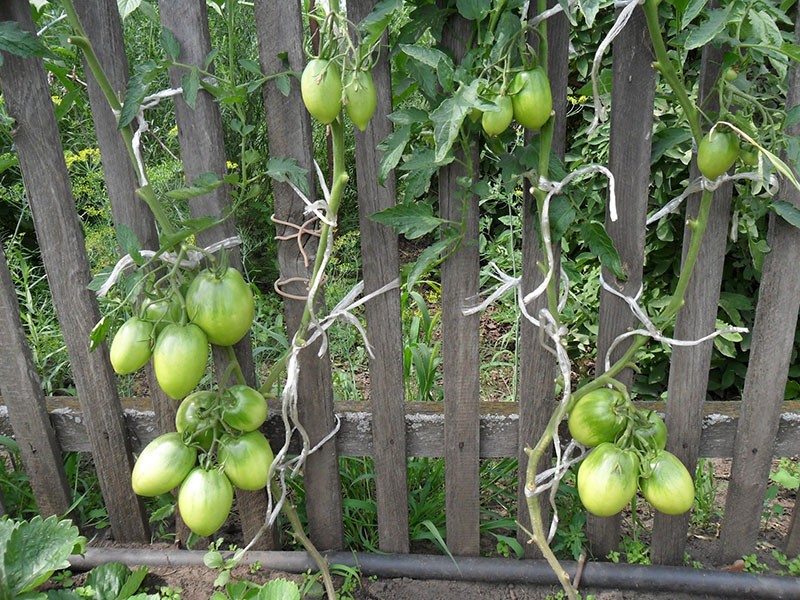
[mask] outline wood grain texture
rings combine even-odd
[[[778,429],[800,308],[800,230],[772,212],[769,223],[768,244],[771,249],[764,260],[750,347],[750,356],[743,394],[742,412],[737,433],[721,537],[722,561],[730,562],[754,551],[760,528],[760,521],[772,460],[770,449]],[[789,79],[786,110],[800,106],[800,71],[795,64]],[[784,179],[782,183],[780,198],[800,208],[800,191]],[[800,135],[800,126],[794,125],[786,134]],[[795,536],[796,519],[794,515],[789,541]],[[797,18],[795,37],[800,36],[800,18]],[[791,159],[784,154],[783,159],[790,163]]]
[[[406,448],[403,397],[404,392],[402,324],[399,289],[393,289],[366,303],[366,324],[374,355],[369,359],[370,397],[373,411],[372,420],[379,544],[381,551],[404,553],[409,551]],[[392,112],[392,86],[386,34],[380,56],[372,72],[378,98],[378,106],[375,115],[363,133],[353,126],[356,148],[356,166],[362,253],[362,269],[366,295],[400,277],[398,237],[391,229],[372,220],[371,214],[396,205],[396,190],[394,172],[381,184],[378,177],[381,154],[376,148],[392,131],[392,126],[386,115]],[[348,4],[348,18],[357,23],[369,13],[375,4],[375,0],[351,0]]]
[[[43,260],[72,367],[72,371],[80,397],[103,496],[108,511],[114,539],[121,542],[138,542],[150,540],[143,506],[130,487],[131,458],[128,439],[114,376],[104,347],[89,353],[88,342],[90,331],[100,318],[97,302],[87,287],[91,278],[81,227],[76,212],[49,89],[41,60],[5,55],[0,72],[0,82],[8,113],[15,121],[13,136]],[[34,31],[28,1],[16,0],[0,4],[0,20],[18,21],[23,29]]]
[[[311,539],[321,549],[339,549],[345,544],[342,526],[342,495],[335,441],[330,441],[308,459],[305,469],[305,486]],[[309,186],[314,198],[312,127],[300,95],[299,82],[292,77],[289,96],[284,96],[272,81],[263,87],[270,156],[292,158],[309,171]],[[297,2],[273,2],[262,0],[255,4],[261,66],[265,73],[283,72],[288,68],[283,56],[292,70],[299,72],[304,68],[303,31]],[[327,354],[321,359],[316,355],[319,347],[315,344],[300,353],[301,376],[298,389],[300,417],[314,443],[323,438],[334,428],[333,399],[330,360]],[[274,213],[279,219],[299,225],[306,221],[304,205],[287,184],[273,181]],[[310,269],[299,252],[296,238],[278,243],[278,258],[281,278],[309,278]],[[295,332],[304,308],[304,301],[286,300],[284,304],[288,331]],[[304,251],[313,260],[317,246],[317,239],[307,235],[303,242]],[[282,287],[285,291],[302,296],[307,293],[306,285],[299,283]],[[289,227],[276,225],[277,236],[293,233]]]
[[[641,289],[644,258],[645,226],[650,184],[650,164],[653,124],[653,102],[655,90],[655,72],[652,66],[654,55],[643,10],[637,7],[627,25],[613,43],[613,61],[609,168],[614,175],[616,183],[616,200],[618,219],[614,222],[606,209],[605,227],[620,256],[626,279],[619,281],[608,268],[601,269],[605,282],[619,293],[632,297]],[[596,373],[603,372],[603,360],[616,337],[640,325],[625,301],[601,288]],[[605,556],[617,547],[620,535],[621,515],[603,518],[587,515],[587,531],[594,556]],[[629,387],[633,381],[633,371],[626,369],[616,378]],[[611,364],[627,350],[629,343],[619,345],[611,359]]]
[[[733,185],[727,182],[715,191],[709,220],[695,269],[685,295],[685,303],[676,317],[674,338],[691,340],[706,336],[715,329],[726,248]],[[669,431],[667,449],[678,457],[692,474],[695,470],[700,446],[703,406],[707,392],[708,378],[713,342],[709,341],[699,345],[673,348],[669,379],[666,424]],[[682,564],[689,521],[689,514],[674,516],[657,513],[654,521],[652,559],[655,564]],[[705,46],[701,60],[701,96],[711,90],[717,78],[723,54],[723,49]],[[696,218],[700,201],[700,194],[695,194],[689,200],[686,209],[686,221]],[[685,256],[692,231],[688,225],[684,229],[683,252]],[[693,180],[699,175],[694,160],[689,174]],[[703,109],[711,113],[718,108],[708,101]]]
[[[31,485],[39,511],[44,516],[66,514],[71,504],[71,494],[65,473],[61,452],[49,416],[39,376],[19,317],[20,311],[15,288],[6,261],[2,245],[0,245],[0,329],[3,333],[0,337],[0,390],[8,403],[8,417],[18,443],[20,456]]]
[[[553,355],[540,345],[538,329],[523,317],[520,326],[520,357],[519,378],[520,432],[518,453],[519,469],[517,518],[520,524],[516,537],[524,547],[527,557],[540,556],[537,546],[528,543],[529,537],[525,530],[529,530],[530,521],[527,502],[524,492],[527,464],[526,446],[533,446],[540,437],[552,413],[557,369]],[[566,146],[567,89],[569,70],[569,22],[565,15],[560,14],[548,20],[548,73],[552,91],[554,112],[552,153],[563,159]],[[524,199],[526,208],[523,217],[522,268],[522,291],[526,294],[536,288],[542,280],[542,273],[538,266],[546,258],[542,252],[534,200],[525,184]],[[536,315],[547,303],[545,298],[539,298],[528,305],[529,314]],[[540,462],[539,472],[549,466],[550,454],[546,453]],[[538,136],[526,131],[527,142],[538,144]],[[544,496],[540,503],[545,515],[549,513],[549,504]],[[560,262],[560,253],[557,249],[556,261]],[[530,3],[532,12],[536,3]]]

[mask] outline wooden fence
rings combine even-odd
[[[326,436],[338,414],[342,426],[335,439],[310,456],[304,473],[310,534],[320,548],[336,549],[344,546],[338,456],[367,455],[374,457],[380,549],[389,552],[409,551],[407,469],[408,456],[442,456],[446,466],[446,543],[455,555],[479,554],[479,465],[482,458],[519,456],[524,479],[525,446],[537,440],[552,409],[555,368],[551,354],[542,349],[532,325],[522,322],[520,342],[520,394],[516,402],[495,403],[480,401],[479,318],[462,314],[464,300],[478,293],[480,261],[476,244],[466,244],[442,265],[443,404],[405,402],[399,292],[384,293],[366,305],[366,326],[376,354],[369,362],[370,403],[334,403],[330,363],[311,347],[302,353],[301,416],[314,443]],[[0,429],[15,436],[42,513],[64,513],[71,502],[60,453],[71,450],[92,452],[115,539],[121,542],[149,541],[146,513],[128,483],[133,451],[174,424],[175,403],[162,395],[153,380],[149,399],[120,398],[105,348],[89,354],[87,340],[100,315],[96,299],[87,288],[90,272],[42,61],[4,54],[0,82],[8,112],[15,120],[14,140],[56,309],[67,346],[79,399],[44,398],[19,319],[16,295],[4,260],[0,262],[0,383],[6,411],[0,412]],[[770,223],[770,251],[764,263],[747,378],[741,402],[705,401],[712,342],[673,349],[667,403],[649,405],[664,411],[670,433],[668,447],[692,470],[700,456],[734,458],[721,535],[722,560],[732,560],[754,550],[772,457],[800,455],[800,404],[783,401],[800,299],[800,231],[775,218]],[[605,279],[625,294],[634,294],[642,280],[655,82],[652,51],[640,9],[614,44],[610,168],[616,177],[620,220],[606,223],[630,275],[623,283],[605,271]],[[377,145],[391,132],[391,80],[386,51],[375,69],[379,111],[365,132],[354,132],[365,291],[370,292],[399,277],[398,236],[368,216],[396,203],[394,176],[379,185]],[[147,249],[157,247],[156,228],[146,206],[136,195],[137,180],[110,108],[90,75],[89,93],[114,219],[132,229]],[[733,186],[716,190],[711,221],[674,335],[692,339],[715,328]],[[194,110],[176,97],[175,112],[187,181],[207,171],[225,175],[220,108],[201,90]],[[255,2],[260,64],[264,73],[304,67],[303,34],[298,2]],[[270,155],[291,157],[308,168],[312,163],[312,129],[295,80],[287,97],[270,81],[263,92]],[[129,72],[116,0],[78,0],[75,5],[101,62],[117,90],[124,90]],[[159,3],[161,19],[181,43],[181,63],[201,65],[211,46],[205,2],[170,0]],[[556,115],[555,150],[564,154],[569,29],[565,17],[551,19],[549,63]],[[656,514],[651,554],[656,563],[682,563],[689,517]],[[617,297],[602,291],[598,356],[603,354],[615,336],[637,324],[627,305]],[[461,221],[462,200],[454,195],[460,167],[448,166],[438,173],[441,216]],[[244,536],[249,539],[262,523],[267,500],[261,491],[237,494]],[[525,211],[522,284],[527,292],[538,284],[536,225]],[[595,555],[603,556],[618,544],[620,519],[590,518],[589,529]],[[274,212],[281,222],[302,223],[304,207],[287,184],[274,182]],[[279,244],[280,277],[292,281],[309,276],[294,239]],[[230,202],[225,186],[191,203],[192,216],[221,215]],[[34,32],[27,0],[0,2],[0,18]],[[706,90],[717,77],[721,50],[704,49],[702,81]],[[458,57],[465,22],[454,18],[446,30],[445,45]],[[232,235],[236,225],[230,220],[200,235],[199,244],[205,245]],[[478,197],[467,200],[467,241],[477,239]],[[372,9],[374,0],[347,0],[349,16],[356,23]],[[255,379],[248,339],[236,349],[249,380]],[[286,300],[286,324],[291,330],[299,322],[303,302]],[[786,549],[791,555],[800,552],[800,531],[795,514]],[[799,103],[800,83],[794,77],[788,106]],[[282,435],[274,418],[266,428],[277,444]],[[797,191],[786,186],[782,198],[800,205]],[[687,205],[687,218],[698,210],[698,197]],[[520,493],[520,520],[525,523],[525,504]],[[265,538],[262,549],[276,543]],[[313,250],[315,239],[303,240]]]

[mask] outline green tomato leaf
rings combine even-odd
[[[16,21],[5,21],[0,23],[0,51],[4,52],[25,58],[35,56],[40,57],[49,54],[47,47],[33,34],[21,28]],[[3,57],[0,53],[0,65],[3,65]]]
[[[120,224],[117,228],[117,240],[124,255],[128,253],[137,265],[142,265],[144,260],[140,253],[141,249],[141,244],[134,231],[128,226],[124,224]]]
[[[691,30],[685,41],[684,46],[686,50],[698,48],[707,44],[723,31],[728,22],[731,8],[727,7],[726,8],[712,9],[707,12],[708,18],[696,28]]]
[[[171,30],[163,26],[160,31],[160,43],[166,54],[172,61],[177,61],[179,58],[181,50],[179,42]]]
[[[391,171],[397,166],[402,157],[411,135],[411,128],[408,124],[394,131],[385,138],[378,146],[378,150],[383,153],[380,163],[379,170],[379,182],[382,184]]]
[[[135,68],[134,73],[129,79],[127,85],[122,108],[120,114],[118,126],[120,129],[131,124],[136,117],[142,103],[148,92],[150,85],[162,70],[153,60],[140,64]]]
[[[435,72],[442,87],[446,92],[450,91],[452,87],[454,68],[453,62],[448,55],[437,49],[419,45],[401,44],[400,50],[413,59],[417,61]]]
[[[785,469],[778,469],[776,472],[770,473],[769,478],[776,483],[785,488],[791,490],[797,490],[800,486],[800,479],[798,476],[791,473]]]
[[[170,198],[177,200],[189,200],[206,194],[220,187],[224,182],[216,173],[210,172],[206,172],[197,177],[189,186],[168,191],[166,195]]]
[[[689,0],[686,4],[681,20],[683,27],[687,26],[705,9],[708,0]]]
[[[266,174],[277,181],[282,182],[290,181],[307,196],[310,192],[308,178],[308,170],[300,165],[294,158],[282,157],[274,157],[267,160],[266,165]]]
[[[142,0],[117,0],[118,7],[122,20],[124,20],[140,6]]]
[[[200,86],[200,82],[198,69],[193,68],[182,75],[181,80],[182,91],[183,99],[190,108],[194,109],[196,105],[196,101]]]
[[[624,280],[628,278],[622,267],[621,260],[612,240],[608,235],[602,223],[595,221],[591,221],[583,224],[581,228],[581,234],[583,238],[588,244],[591,252],[598,257],[602,265],[608,268],[619,279]]]
[[[592,26],[599,10],[599,0],[579,0],[579,6],[588,27]]]
[[[419,238],[435,230],[442,224],[448,221],[433,215],[433,210],[429,204],[422,202],[416,202],[412,204],[403,204],[388,208],[373,214],[370,218],[375,221],[391,228],[396,232],[403,235],[410,240]]]
[[[492,4],[483,0],[456,0],[456,4],[459,14],[467,20],[480,21],[488,14]]]
[[[773,211],[794,227],[800,228],[800,207],[786,201],[778,201],[773,203],[771,207]]]
[[[479,102],[478,91],[480,80],[475,79],[468,86],[460,88],[454,95],[444,100],[430,115],[434,129],[434,139],[435,147],[434,162],[438,165],[443,165],[457,137],[464,119],[472,108]]]
[[[375,4],[372,10],[358,25],[359,30],[367,34],[362,39],[361,44],[368,47],[375,43],[381,36],[388,26],[397,11],[403,7],[403,0],[381,0]]]

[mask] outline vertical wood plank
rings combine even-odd
[[[774,443],[778,429],[800,306],[800,230],[772,212],[769,223],[768,243],[771,250],[764,260],[752,335],[748,368],[743,392],[741,417],[738,424],[729,484],[721,533],[722,561],[729,562],[753,551],[759,534],[763,504],[771,466]],[[786,110],[800,105],[800,70],[795,66],[790,73]],[[784,179],[780,199],[791,203],[800,209],[800,192]],[[800,135],[800,126],[795,125],[785,133],[789,135]],[[800,16],[798,18],[794,37],[800,36]],[[796,522],[793,514],[792,531]]]
[[[479,293],[478,213],[478,197],[459,184],[459,179],[476,175],[478,167],[477,152],[470,148],[471,157],[466,157],[463,150],[457,149],[455,161],[439,171],[439,208],[441,218],[465,224],[462,246],[443,262],[441,270],[442,292],[442,348],[443,362],[445,465],[446,498],[445,502],[447,546],[454,555],[479,555],[479,401],[480,397],[479,314],[465,316],[462,311],[467,298],[475,297]],[[441,44],[454,55],[457,63],[463,57],[473,24],[459,16],[454,16],[446,23]],[[474,172],[470,174],[465,165],[466,160],[473,165]]]
[[[666,424],[669,431],[667,449],[678,457],[692,474],[696,468],[702,429],[703,405],[707,394],[708,378],[713,342],[710,340],[699,345],[673,348],[668,387],[668,400],[666,410]],[[732,184],[726,183],[715,191],[708,224],[693,275],[686,290],[685,303],[676,318],[675,338],[691,340],[707,335],[715,329],[731,206]],[[682,564],[690,514],[673,516],[656,513],[653,530],[652,559],[655,564]],[[701,97],[710,92],[718,75],[724,51],[707,45],[703,50],[701,62]],[[686,211],[686,222],[696,218],[700,202],[700,194],[695,194],[689,199]],[[692,230],[687,225],[684,230],[683,252],[685,256]],[[707,114],[718,110],[711,97],[703,106]],[[694,161],[690,173],[693,180],[699,175]]]
[[[322,549],[336,549],[344,546],[342,522],[342,493],[335,443],[331,440],[309,457],[306,463],[304,482],[311,539]],[[270,156],[292,158],[309,171],[309,187],[314,190],[313,148],[311,122],[302,102],[298,80],[292,78],[289,96],[284,96],[272,81],[263,88]],[[260,1],[255,6],[262,70],[267,74],[286,71],[287,66],[298,73],[305,65],[303,46],[304,37],[299,2],[282,2]],[[301,376],[298,389],[300,417],[314,445],[334,428],[333,401],[330,362],[327,353],[321,360],[317,355],[318,345],[313,345],[300,353]],[[273,181],[274,213],[278,219],[299,225],[306,221],[304,205],[287,184]],[[278,256],[281,279],[308,278],[311,272],[299,252],[296,238],[278,244]],[[286,299],[285,304],[286,323],[290,333],[296,330],[304,308],[304,301]],[[313,259],[317,246],[317,239],[307,235],[302,241],[305,253]],[[306,295],[307,289],[303,283],[283,285],[283,291],[300,296]],[[297,232],[286,226],[276,224],[277,236],[290,235]]]
[[[370,396],[372,407],[372,424],[376,487],[379,545],[382,551],[404,553],[409,552],[407,470],[406,461],[402,330],[399,290],[393,290],[373,299],[365,305],[367,328],[374,355],[370,360]],[[392,132],[392,126],[386,115],[392,111],[391,75],[387,48],[384,47],[372,72],[378,96],[378,108],[365,133],[355,130],[357,184],[359,203],[363,273],[366,295],[399,277],[398,237],[391,229],[370,220],[372,214],[396,204],[396,192],[394,173],[390,174],[381,186],[378,180],[380,157],[376,146]],[[375,0],[351,0],[348,4],[348,17],[357,24],[367,15],[375,4]]]
[[[555,381],[557,369],[553,355],[541,346],[537,328],[526,319],[522,319],[520,324],[519,421],[518,522],[517,539],[523,544],[527,555],[532,557],[540,555],[536,546],[530,542],[525,529],[530,530],[530,520],[526,498],[524,492],[527,463],[526,447],[534,445],[544,430],[554,406]],[[560,14],[548,19],[548,71],[553,99],[554,121],[552,153],[563,160],[566,146],[566,127],[567,93],[569,69],[569,22],[565,15]],[[534,201],[526,184],[524,192],[525,211],[523,217],[522,268],[522,290],[525,295],[541,284],[543,275],[538,265],[546,258],[540,246],[536,211],[532,209]],[[532,302],[528,307],[529,314],[535,315],[546,306],[546,298],[542,297]],[[546,453],[539,466],[539,472],[549,466],[550,454]],[[538,143],[538,137],[527,132],[528,143]],[[549,504],[543,496],[541,502],[542,510],[549,512]],[[560,255],[556,250],[556,261]]]
[[[221,114],[218,106],[207,92],[200,90],[193,110],[181,97],[174,98],[179,141],[186,179],[189,183],[205,172],[213,172],[222,179],[227,170]],[[180,60],[185,64],[203,66],[207,55],[211,50],[211,43],[206,3],[189,0],[172,0],[159,2],[161,24],[173,33],[181,46]],[[236,497],[243,534],[246,540],[251,540],[262,526],[267,509],[266,495],[263,491],[249,492],[237,489]],[[210,216],[221,217],[230,210],[230,190],[226,184],[190,202],[190,211],[193,217]],[[233,348],[248,384],[255,385],[255,374],[249,333]],[[237,235],[233,217],[197,235],[198,244],[204,246]],[[225,350],[214,348],[214,361],[218,375],[225,371],[228,361]],[[173,87],[180,86],[183,68],[170,68],[170,80]],[[231,265],[242,270],[241,256],[237,248],[229,252]],[[272,547],[270,536],[262,536],[256,544],[261,550]],[[220,386],[229,383],[220,381]]]
[[[784,551],[787,556],[795,556],[800,555],[800,505],[798,504],[800,501],[800,495],[796,491],[794,505],[792,511],[792,516],[788,533],[785,540]]]
[[[80,225],[76,212],[49,90],[41,61],[5,55],[0,72],[0,81],[9,114],[16,121],[13,136],[41,250],[57,313],[61,325],[87,426],[95,464],[115,540],[122,542],[138,542],[150,539],[142,504],[132,491],[130,484],[131,461],[130,448],[115,379],[104,349],[89,353],[88,342],[90,331],[100,318],[97,302],[87,287],[91,278]],[[34,31],[28,1],[18,0],[0,4],[0,20],[18,21],[23,29]]]
[[[643,10],[637,7],[627,25],[613,43],[612,106],[609,167],[616,179],[616,196],[618,221],[612,221],[607,208],[605,223],[606,230],[617,248],[627,279],[619,280],[606,268],[602,269],[604,280],[617,291],[627,296],[635,296],[641,286],[644,258],[645,229],[650,171],[655,73],[652,64],[654,55]],[[601,290],[596,371],[598,375],[603,372],[603,361],[615,337],[639,325],[625,301],[605,290]],[[620,534],[621,516],[601,518],[588,515],[587,524],[588,535],[594,556],[603,557],[616,548]],[[627,368],[616,378],[629,387],[633,381],[633,371]],[[630,343],[617,347],[611,363],[625,352]]]
[[[39,377],[19,318],[20,310],[13,282],[6,261],[2,245],[0,245],[0,332],[0,388],[8,408],[9,417],[19,449],[20,455],[31,484],[39,511],[44,516],[65,514],[71,505],[71,495],[65,472],[60,448],[50,421]]]

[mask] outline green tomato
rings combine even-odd
[[[593,449],[580,465],[577,476],[577,487],[581,501],[588,512],[601,517],[609,516],[619,513],[631,500],[636,492],[639,469],[639,460],[632,451],[623,450],[611,443],[605,442]]]
[[[498,110],[485,111],[481,118],[481,122],[484,132],[490,136],[497,136],[504,132],[509,126],[513,118],[513,110],[511,98],[505,95],[501,95],[494,98],[494,102]]]
[[[166,493],[180,485],[194,466],[197,456],[197,450],[184,443],[180,434],[176,432],[171,432],[159,436],[153,440],[142,450],[133,467],[131,478],[133,491],[138,495],[151,497]]]
[[[697,166],[702,175],[708,179],[713,180],[726,173],[735,162],[739,153],[739,142],[737,137],[731,132],[716,129],[706,134],[698,144],[697,159]]]
[[[153,361],[156,378],[160,386],[167,395],[174,399],[183,398],[188,394],[198,385],[204,374],[209,353],[209,348],[207,336],[201,328],[193,324],[182,325],[174,324],[168,324],[158,336],[153,353]]]
[[[260,431],[252,431],[237,437],[228,437],[221,440],[218,457],[226,477],[237,487],[244,490],[259,490],[266,486],[268,479],[269,469],[274,457],[268,441]]]
[[[213,272],[207,269],[200,272],[191,283],[186,294],[186,309],[190,321],[202,328],[208,337],[210,343],[223,346],[233,345],[243,338],[251,326],[254,316],[254,301],[252,291],[238,270],[229,267],[221,277],[217,277]]]
[[[649,463],[649,473],[644,473],[640,479],[639,485],[646,500],[657,510],[665,514],[674,515],[685,513],[693,506],[695,494],[694,484],[690,473],[679,459],[672,453],[665,451],[660,451]]]
[[[528,71],[521,72],[516,75],[511,87],[514,92],[512,96],[513,113],[515,120],[529,130],[539,130],[549,119],[553,109],[552,93],[547,75],[542,67],[537,67]]]
[[[229,426],[243,432],[255,431],[265,422],[268,412],[267,402],[258,391],[246,385],[233,385],[223,392],[222,418]]]
[[[363,132],[377,109],[377,97],[372,74],[368,71],[361,70],[348,74],[348,81],[344,87],[345,104],[344,108],[352,122]]]
[[[301,78],[301,93],[304,104],[311,115],[324,124],[328,124],[334,121],[341,111],[342,105],[342,83],[339,68],[334,62],[317,58],[309,61],[303,71]]]
[[[211,391],[201,390],[190,394],[183,399],[178,408],[175,419],[176,430],[180,433],[185,434],[191,441],[206,450],[210,448],[214,438],[214,429],[218,426],[216,408],[219,402],[219,395]]]
[[[633,435],[633,444],[642,451],[653,450],[662,450],[666,447],[667,435],[667,428],[662,418],[654,411],[639,411],[640,415],[634,428]]]
[[[167,297],[152,298],[146,297],[142,303],[142,315],[145,320],[155,324],[156,332],[160,333],[167,324],[172,323],[180,323],[182,315],[182,308],[178,299],[174,296]]]
[[[188,474],[180,488],[178,496],[178,506],[182,519],[192,532],[200,536],[208,536],[217,531],[226,521],[231,511],[233,500],[233,488],[225,474],[218,470],[207,470],[202,467],[197,467]]]
[[[124,375],[132,373],[143,367],[149,360],[153,350],[153,324],[136,317],[130,317],[119,329],[113,339],[109,351],[111,364],[117,374]]]
[[[613,442],[625,428],[627,424],[627,415],[631,405],[618,390],[601,388],[592,391],[580,398],[570,412],[568,420],[568,426],[571,436],[578,442],[586,446],[597,446],[604,442]]]

